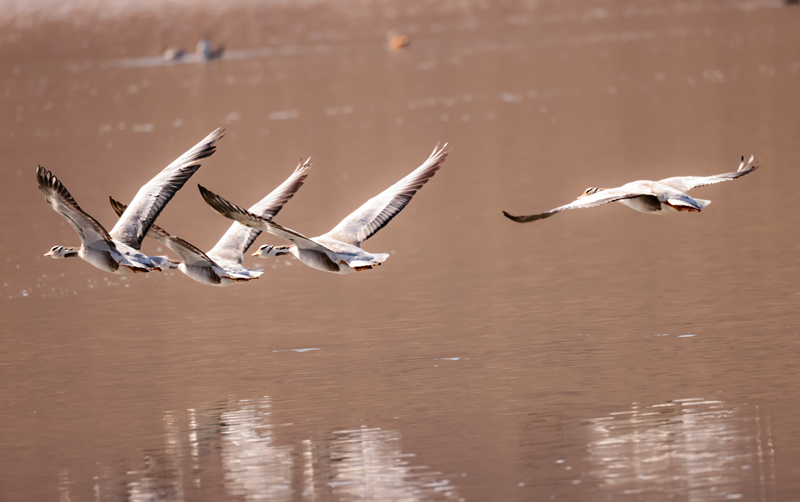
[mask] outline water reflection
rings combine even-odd
[[[746,405],[735,407],[722,401],[691,398],[646,406],[634,403],[629,411],[617,412],[589,421],[589,474],[598,479],[600,489],[621,497],[652,500],[671,499],[677,496],[690,501],[745,500],[775,501],[775,474],[772,435],[769,415],[759,408]]]
[[[406,502],[440,499],[445,500],[459,500],[456,491],[447,479],[438,479],[439,473],[425,472],[424,467],[412,465],[409,460],[415,455],[401,452],[401,437],[399,432],[363,427],[359,429],[336,431],[333,439],[328,447],[329,451],[327,458],[323,457],[324,464],[332,467],[328,484],[337,500],[354,501],[388,500]]]
[[[184,501],[183,478],[183,471],[181,461],[181,439],[179,430],[173,413],[167,412],[163,418],[165,447],[163,452],[154,452],[145,456],[145,469],[139,473],[134,471],[126,473],[130,475],[143,474],[140,478],[128,482],[127,486],[128,500],[132,502],[150,502],[154,501],[179,502]]]
[[[270,423],[270,399],[266,397],[257,401],[242,401],[238,403],[239,409],[223,412],[221,418],[223,425],[222,432],[222,463],[225,470],[225,482],[226,490],[230,495],[243,496],[246,501],[268,500],[273,501],[291,500],[292,496],[293,447],[289,445],[279,446],[275,444],[274,431]]]
[[[260,399],[232,401],[211,409],[163,413],[164,448],[145,452],[143,469],[103,469],[103,474],[95,477],[94,500],[162,501],[179,502],[213,494],[213,500],[280,501],[298,500],[371,501],[418,502],[440,500],[461,500],[455,488],[446,477],[414,462],[415,454],[403,452],[400,431],[366,427],[335,431],[298,441],[281,439],[291,435],[291,423],[278,426],[272,420],[271,400],[266,397]],[[114,487],[125,487],[123,497]]]

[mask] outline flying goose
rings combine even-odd
[[[644,180],[632,182],[617,188],[608,189],[592,187],[587,189],[576,201],[540,214],[523,216],[514,216],[505,211],[502,212],[507,218],[520,223],[524,223],[546,218],[564,210],[593,207],[611,202],[619,202],[639,212],[654,214],[666,214],[681,211],[698,212],[705,208],[712,201],[693,198],[684,193],[694,188],[735,179],[750,173],[760,168],[752,155],[746,165],[743,156],[738,171],[706,177],[687,176],[667,178],[657,182]]]
[[[224,134],[224,129],[217,129],[163,170],[139,190],[132,203],[109,233],[100,223],[81,209],[66,188],[56,176],[40,165],[37,169],[37,183],[47,202],[70,223],[80,237],[81,247],[54,246],[44,255],[57,259],[77,256],[98,268],[107,272],[120,274],[159,270],[163,267],[174,268],[174,264],[165,256],[148,256],[140,251],[141,242],[157,217],[172,197],[200,167],[198,161],[212,155],[216,149],[214,145]]]
[[[243,255],[262,231],[234,222],[225,234],[209,252],[205,253],[193,245],[175,236],[171,235],[155,224],[150,227],[147,235],[166,246],[180,257],[181,261],[177,268],[191,279],[210,286],[226,286],[258,278],[263,273],[263,269],[249,270],[242,265]],[[311,165],[310,159],[300,163],[290,177],[263,199],[248,210],[252,213],[269,220],[274,217],[303,184]],[[125,213],[126,206],[110,197],[111,204],[118,217]]]
[[[413,172],[377,196],[371,199],[342,221],[328,233],[318,237],[310,238],[243,209],[199,185],[200,190],[206,202],[220,214],[250,227],[267,232],[292,242],[292,245],[281,246],[263,245],[251,256],[268,257],[291,253],[307,266],[323,271],[341,274],[367,270],[379,265],[389,257],[388,253],[371,254],[361,249],[361,244],[382,228],[406,206],[417,191],[438,171],[448,154],[445,144],[441,149],[437,146],[427,160]]]

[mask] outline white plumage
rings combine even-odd
[[[514,216],[504,211],[504,215],[516,222],[523,223],[546,218],[564,210],[593,207],[611,202],[619,202],[637,211],[652,214],[666,214],[681,211],[698,212],[705,208],[711,201],[692,198],[686,192],[690,189],[735,179],[750,173],[760,167],[752,156],[745,165],[743,156],[738,171],[706,177],[696,177],[692,176],[667,178],[657,182],[644,180],[632,182],[617,188],[607,189],[589,188],[574,202],[540,214],[521,216]]]
[[[234,222],[228,230],[212,249],[207,254],[181,238],[171,235],[156,225],[151,226],[147,235],[163,244],[179,256],[181,262],[176,268],[192,279],[203,284],[214,286],[226,286],[258,278],[263,273],[263,269],[247,269],[242,265],[243,255],[262,231]],[[274,217],[303,184],[311,165],[310,159],[300,163],[290,177],[263,199],[248,210],[266,220]],[[112,206],[117,215],[124,214],[126,206],[110,198]]]
[[[329,232],[319,237],[310,238],[244,209],[201,187],[201,193],[208,204],[222,215],[255,229],[266,231],[291,242],[291,246],[262,245],[253,256],[268,257],[291,253],[306,265],[319,270],[341,274],[370,269],[379,265],[389,257],[388,253],[371,254],[361,248],[361,244],[390,222],[410,201],[415,194],[440,168],[448,154],[445,144],[442,148],[437,146],[429,157],[421,166],[377,196],[372,198],[343,220]]]
[[[41,166],[37,167],[37,183],[47,202],[71,224],[81,239],[81,245],[78,249],[55,246],[44,256],[59,258],[78,256],[101,270],[113,273],[147,272],[164,268],[173,268],[177,265],[164,256],[148,256],[140,251],[141,241],[157,217],[172,197],[200,167],[199,161],[215,153],[215,144],[224,134],[224,130],[217,129],[203,140],[168,166],[140,189],[131,205],[124,213],[110,233],[96,220],[82,210],[58,178]]]

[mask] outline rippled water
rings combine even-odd
[[[164,3],[147,0],[99,10],[97,4],[10,3],[0,19],[0,144],[4,153],[0,253],[0,500],[165,500],[433,501],[490,500],[789,501],[800,494],[797,355],[800,342],[799,223],[794,200],[800,162],[800,8],[777,1],[639,2],[447,2]],[[40,256],[54,245],[77,245],[75,232],[43,202],[33,177],[37,163],[55,172],[82,207],[108,228],[115,222],[107,196],[128,200],[155,173],[219,125],[228,130],[217,151],[161,214],[158,225],[207,251],[230,224],[203,204],[195,182],[244,205],[253,204],[285,179],[302,156],[315,163],[306,184],[275,221],[316,236],[419,165],[438,142],[449,142],[452,155],[406,209],[363,247],[392,256],[377,270],[342,277],[318,272],[290,259],[246,259],[246,266],[266,268],[262,279],[224,289],[205,287],[173,272],[128,277],[105,274],[79,260],[54,261]],[[530,214],[565,204],[589,186],[616,186],[632,180],[731,172],[750,153],[761,159],[762,169],[737,181],[698,189],[691,194],[714,201],[703,213],[649,216],[615,205],[566,213],[524,226],[509,221],[499,211]],[[203,35],[227,47],[222,61],[165,63],[158,55],[167,47],[191,49]],[[387,50],[387,31],[408,34],[412,43],[402,51]],[[155,242],[145,242],[145,252],[163,253]],[[257,243],[282,244],[263,235]]]

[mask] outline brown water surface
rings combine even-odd
[[[606,0],[515,2],[446,1],[238,2],[223,7],[183,2],[120,2],[113,12],[80,5],[69,11],[45,0],[8,9],[0,24],[0,138],[3,197],[0,203],[0,501],[170,501],[277,500],[320,501],[724,500],[787,501],[800,499],[800,391],[797,356],[800,345],[800,214],[795,203],[800,170],[800,8],[777,1],[720,0],[672,2]],[[44,203],[33,178],[37,163],[54,171],[83,208],[109,229],[115,221],[107,196],[128,201],[156,172],[219,125],[228,129],[216,152],[161,214],[158,225],[208,250],[230,225],[198,197],[197,182],[247,207],[284,180],[302,156],[315,161],[309,180],[275,221],[315,236],[420,164],[439,141],[453,149],[443,168],[396,219],[364,245],[368,251],[392,253],[377,270],[347,276],[319,273],[292,259],[245,259],[245,265],[267,269],[260,280],[223,289],[203,286],[175,272],[128,276],[108,275],[79,260],[54,261],[42,256],[51,246],[80,243],[71,226]],[[649,217],[614,203],[522,226],[502,217],[501,210],[527,215],[567,203],[589,186],[612,187],[632,180],[731,172],[751,152],[762,160],[762,169],[742,179],[691,192],[714,203],[701,213]],[[228,48],[222,61],[165,64],[158,56],[167,45],[189,48],[205,34]],[[390,29],[411,37],[405,50],[387,50]],[[157,243],[147,240],[144,251],[160,255]],[[257,244],[283,242],[262,235]]]

